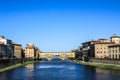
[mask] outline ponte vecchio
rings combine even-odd
[[[40,57],[41,59],[45,58],[49,60],[49,61],[54,58],[61,58],[59,59],[63,60],[67,58],[73,58],[71,59],[75,58],[75,53],[73,52],[40,52]]]

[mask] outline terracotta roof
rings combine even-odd
[[[120,38],[119,36],[113,36],[110,38]]]
[[[32,49],[36,47],[33,46],[28,46],[24,48],[28,49]]]
[[[116,47],[120,46],[120,44],[116,44],[108,46],[109,47]]]
[[[114,42],[95,42],[95,44],[114,44]]]
[[[22,46],[21,44],[13,43],[11,44],[15,45]]]
[[[111,37],[109,38],[120,38],[120,37],[115,34]]]

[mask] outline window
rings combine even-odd
[[[113,52],[114,54],[114,49]]]
[[[114,60],[114,56],[113,54],[113,58]]]
[[[109,58],[111,58],[111,55],[109,55]]]
[[[116,58],[117,60],[117,56],[116,54]]]
[[[111,50],[109,50],[109,53],[111,53]]]

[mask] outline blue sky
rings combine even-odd
[[[0,35],[4,36],[9,39],[13,40],[14,42],[19,43],[23,45],[24,48],[27,43],[31,42],[38,46],[41,51],[70,51],[71,49],[75,49],[79,46],[80,46],[82,42],[88,41],[92,39],[105,38],[109,39],[109,37],[113,35],[115,33],[120,36],[120,1],[118,0],[0,0]]]

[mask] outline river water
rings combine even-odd
[[[120,71],[110,70],[106,70],[93,67],[87,66],[85,66],[71,62],[41,62],[33,64],[25,65],[27,66],[17,68],[10,71],[4,72],[5,73],[0,73],[0,80],[120,80]]]

